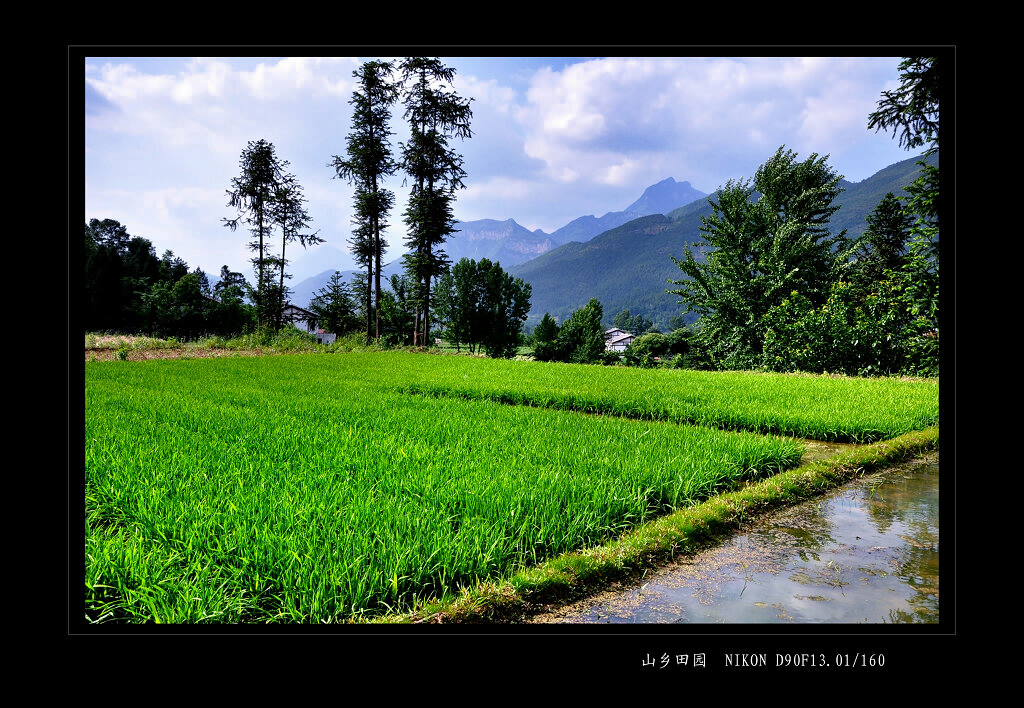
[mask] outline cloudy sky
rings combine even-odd
[[[865,127],[882,91],[897,87],[899,57],[531,57],[440,57],[456,70],[455,91],[473,102],[472,139],[453,143],[465,158],[466,188],[459,193],[454,212],[459,220],[512,218],[527,228],[552,232],[578,216],[623,210],[650,185],[671,176],[709,194],[730,179],[749,177],[782,144],[804,157],[817,152],[850,181],[860,181],[893,163],[916,155],[901,149],[889,133],[874,133]],[[215,276],[224,264],[251,276],[246,234],[224,228],[222,218],[235,216],[224,194],[239,173],[239,157],[249,140],[271,141],[304,188],[308,212],[326,245],[345,251],[351,231],[351,186],[335,177],[329,161],[344,153],[350,128],[354,70],[372,57],[84,57],[85,219],[117,219],[133,234],[150,239],[159,255],[168,250]],[[296,276],[354,267],[347,255],[295,252]],[[391,218],[392,257],[402,252],[401,214],[407,192],[399,175],[391,183],[399,203]],[[407,135],[399,107],[392,118],[394,151]]]

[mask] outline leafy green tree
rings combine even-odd
[[[827,158],[813,154],[801,163],[783,146],[757,170],[753,181],[730,181],[709,201],[713,210],[712,217],[702,217],[702,230],[706,242],[698,246],[707,255],[700,261],[688,247],[682,260],[672,258],[688,278],[671,282],[680,288],[667,291],[680,296],[686,312],[694,312],[701,316],[697,336],[718,366],[726,368],[748,368],[759,363],[765,334],[763,315],[795,289],[817,305],[825,300],[840,263],[845,262],[850,248],[844,231],[832,235],[827,224],[831,215],[840,207],[832,202],[841,191],[840,177],[827,163]]]
[[[559,327],[549,313],[545,314],[533,332],[534,358],[539,361],[551,361],[557,359],[557,343]]]
[[[670,349],[670,340],[668,336],[660,333],[650,333],[636,337],[623,353],[623,360],[627,365],[648,368],[658,366],[658,360],[668,356]]]
[[[515,355],[519,345],[522,327],[529,314],[532,291],[531,285],[503,270],[497,262],[492,263],[485,258],[479,261],[479,276],[482,282],[478,320],[484,324],[482,331],[483,337],[481,343],[489,357],[509,358]]]
[[[603,315],[603,307],[597,299],[591,298],[587,304],[573,312],[569,319],[565,321],[559,330],[555,348],[557,360],[574,363],[597,363],[603,361],[605,350],[604,329],[602,325]]]
[[[376,303],[365,307],[367,319],[367,338],[380,337],[382,333],[379,316],[372,315],[380,309],[382,260],[387,244],[381,234],[388,226],[387,219],[394,202],[394,193],[383,187],[383,180],[397,171],[398,166],[392,156],[389,138],[391,131],[389,126],[391,105],[398,99],[399,87],[390,79],[395,66],[391,62],[369,61],[352,73],[359,85],[349,102],[353,108],[353,128],[348,137],[346,157],[334,156],[332,164],[338,177],[343,178],[355,185],[355,228],[350,242],[358,264],[366,269],[367,301],[371,296],[370,291],[377,292]]]
[[[458,352],[464,344],[473,349],[475,339],[474,333],[480,328],[476,304],[479,298],[477,276],[477,263],[468,259],[463,259],[443,274],[438,281],[435,293],[435,318],[442,329],[445,341],[455,346]]]
[[[649,319],[640,314],[633,315],[629,309],[625,309],[614,317],[612,322],[613,326],[639,336],[654,327],[654,323]]]
[[[614,317],[612,321],[613,326],[628,332],[632,321],[632,316],[629,309],[624,309]]]
[[[514,355],[518,347],[521,328],[528,315],[530,306],[531,286],[505,272],[499,264],[484,258],[479,261],[463,258],[447,273],[440,278],[437,288],[437,316],[445,326],[445,337],[459,348],[463,344],[468,344],[473,351],[484,350],[489,356],[506,358]]]
[[[402,144],[402,167],[411,178],[412,186],[405,215],[409,252],[403,259],[415,286],[413,297],[417,305],[417,338],[425,341],[430,331],[431,289],[433,280],[440,277],[449,263],[441,247],[449,235],[455,231],[455,220],[452,208],[457,190],[464,187],[463,158],[448,146],[451,138],[465,139],[471,137],[470,123],[472,115],[470,101],[461,98],[448,88],[454,79],[455,69],[445,66],[436,58],[413,57],[403,60],[399,66],[404,87],[405,119],[409,122],[410,136],[408,142]]]
[[[242,273],[233,271],[225,264],[221,268],[218,282],[213,287],[214,296],[218,298],[229,297],[235,297],[239,299],[244,299],[249,293],[251,289],[248,283],[245,279]]]
[[[400,274],[393,274],[390,279],[390,290],[385,290],[381,293],[379,313],[382,325],[382,334],[381,339],[383,343],[395,345],[408,344],[413,344],[414,340],[415,316],[415,304],[412,298],[413,283],[408,276]]]
[[[123,262],[116,247],[109,245],[99,237],[86,225],[85,239],[84,298],[84,323],[87,330],[117,330],[121,327],[122,281]]]
[[[218,282],[213,287],[213,296],[216,302],[212,312],[212,331],[227,336],[235,336],[250,331],[255,325],[255,309],[244,301],[251,288],[241,273],[232,271],[227,265],[222,265]]]
[[[234,219],[223,218],[224,224],[234,232],[240,223],[248,224],[253,238],[248,245],[256,254],[253,261],[257,279],[254,295],[258,328],[276,322],[275,301],[268,295],[274,272],[266,262],[268,255],[267,249],[275,217],[274,208],[282,178],[282,166],[273,144],[261,139],[257,141],[249,141],[240,158],[240,174],[231,181],[232,189],[226,190],[228,197],[228,206],[238,210],[238,215]]]
[[[107,246],[120,253],[126,250],[132,237],[127,231],[126,227],[116,220],[108,219],[99,220],[94,218],[90,220],[86,226],[86,236],[97,245]]]
[[[897,276],[877,282],[866,292],[848,282],[838,281],[831,287],[829,297],[823,305],[815,306],[797,290],[766,314],[765,321],[767,331],[763,355],[765,367],[777,371],[826,372],[860,376],[906,374],[912,339],[923,334],[919,323],[908,310],[904,291],[905,281]]]
[[[913,313],[927,330],[912,346],[910,357],[918,361],[922,370],[938,372],[939,291],[939,229],[940,175],[938,166],[920,160],[920,176],[908,188],[907,211],[913,218],[907,261],[902,270],[907,279],[904,290]],[[895,90],[883,92],[876,111],[869,115],[868,128],[876,131],[893,129],[901,147],[912,150],[927,145],[923,158],[938,152],[940,145],[940,102],[950,88],[942,57],[905,57],[900,65],[900,86]],[[955,103],[950,103],[949,109],[954,110]]]
[[[353,297],[340,272],[335,271],[326,285],[316,292],[310,303],[309,309],[317,315],[321,327],[332,333],[343,334],[359,328],[359,318]]]

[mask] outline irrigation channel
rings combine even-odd
[[[722,543],[646,575],[641,579],[530,620],[535,623],[601,624],[726,623],[937,623],[939,619],[939,552],[938,451],[931,451],[911,460],[859,478],[827,494],[760,519]],[[845,446],[820,444],[812,454],[828,455]]]

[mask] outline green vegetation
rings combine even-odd
[[[603,323],[603,307],[597,299],[591,299],[585,306],[577,310],[559,327],[547,313],[534,334],[534,358],[540,361],[568,362],[581,364],[606,363],[609,358],[617,359],[616,355],[610,355],[606,352]]]
[[[429,357],[419,357],[400,352],[385,352],[379,355],[393,384],[405,391],[438,396],[493,400],[513,404],[612,415],[645,420],[659,420],[843,442],[868,442],[889,438],[938,423],[938,381],[742,372],[718,372],[590,366],[573,364],[484,360],[465,357],[446,358],[441,365]],[[348,366],[358,368],[356,355]]]
[[[705,502],[684,508],[628,532],[616,540],[602,546],[565,554],[519,572],[502,582],[486,582],[467,589],[452,601],[428,605],[404,616],[383,618],[388,622],[408,622],[513,621],[545,603],[557,602],[569,595],[605,587],[613,579],[635,576],[658,564],[698,550],[704,545],[732,532],[758,515],[817,495],[841,483],[938,447],[939,431],[936,427],[908,434],[790,470],[749,485],[738,491],[717,495]]]
[[[832,203],[842,190],[840,179],[817,154],[798,164],[793,153],[780,150],[757,170],[753,182],[729,182],[710,203],[715,214],[702,217],[703,248],[711,251],[701,260],[688,247],[684,259],[675,261],[687,278],[675,282],[687,312],[699,314],[693,343],[713,368],[762,368],[775,371],[837,372],[854,375],[939,375],[939,336],[938,165],[927,159],[919,162],[920,174],[908,187],[905,204],[888,191],[866,218],[867,225],[859,238],[849,241],[843,231],[830,232],[830,218],[837,209]],[[885,92],[867,127],[902,130],[900,144],[911,149],[929,144],[925,158],[935,158],[939,147],[939,95],[943,76],[937,57],[915,57],[901,62],[901,88]]]
[[[832,235],[827,222],[838,207],[832,203],[840,191],[839,177],[818,154],[798,162],[795,153],[781,148],[757,170],[753,181],[730,181],[710,200],[714,215],[701,219],[704,242],[697,246],[711,250],[703,260],[698,260],[690,248],[676,262],[686,278],[674,282],[679,288],[669,291],[680,296],[685,310],[699,314],[698,341],[720,368],[756,368],[761,358],[765,333],[764,315],[793,291],[798,291],[816,306],[824,302],[827,287],[850,247],[843,231]]]
[[[389,139],[390,106],[398,99],[398,87],[390,81],[393,63],[373,61],[365,63],[352,73],[359,83],[350,102],[353,107],[353,131],[348,135],[346,159],[335,155],[332,162],[337,177],[348,180],[355,188],[355,212],[353,236],[350,241],[357,264],[367,269],[361,290],[363,311],[366,317],[366,340],[383,336],[379,318],[381,285],[382,259],[388,244],[382,237],[382,232],[388,227],[387,219],[394,200],[393,191],[383,188],[382,179],[396,173],[398,166],[392,157]],[[374,291],[377,295],[376,300],[371,299]]]
[[[413,605],[487,578],[495,579],[566,551],[599,544],[657,515],[796,464],[802,445],[789,439],[500,404],[491,401],[406,395],[395,382],[421,368],[442,372],[454,361],[501,365],[499,360],[384,354],[157,361],[136,365],[117,362],[86,364],[85,474],[87,615],[93,620],[185,622],[329,622]]]
[[[460,98],[451,88],[456,70],[445,66],[437,58],[409,57],[398,65],[403,87],[403,101],[411,135],[408,141],[401,146],[401,165],[409,176],[411,188],[404,219],[407,229],[406,244],[410,250],[402,257],[411,283],[411,298],[416,307],[414,344],[426,345],[429,341],[431,314],[431,284],[446,271],[449,260],[441,248],[448,236],[456,230],[453,206],[457,190],[464,188],[463,158],[450,147],[450,139],[470,139],[472,113],[469,99]]]
[[[439,279],[435,294],[435,315],[437,322],[443,329],[439,334],[458,350],[466,344],[471,352],[486,351],[489,356],[509,358],[515,355],[519,345],[521,328],[530,308],[531,286],[505,272],[499,264],[483,257],[479,262],[464,257]]]

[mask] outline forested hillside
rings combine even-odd
[[[560,322],[593,297],[600,300],[608,317],[625,309],[642,314],[663,329],[667,329],[669,319],[680,314],[679,298],[666,292],[669,280],[682,278],[682,274],[671,258],[681,258],[686,245],[701,242],[701,218],[713,214],[710,205],[705,198],[674,210],[665,215],[652,215],[639,218],[603,233],[584,243],[568,243],[523,264],[510,268],[510,272],[530,283],[533,289],[532,307],[527,327],[535,325],[547,311]],[[843,182],[844,190],[835,201],[841,205],[830,222],[833,233],[846,228],[851,238],[864,232],[867,217],[888,192],[903,197],[905,189],[918,175],[920,157],[913,157],[888,167],[859,183]],[[938,155],[933,155],[928,161],[937,163]]]

